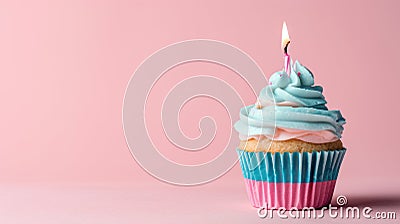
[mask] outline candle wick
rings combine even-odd
[[[289,54],[287,52],[288,46],[290,42],[291,41],[288,41],[285,46],[284,49],[284,53],[287,54]]]

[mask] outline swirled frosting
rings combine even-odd
[[[298,139],[309,142],[318,143],[333,142],[340,138],[343,131],[343,126],[346,122],[339,110],[328,110],[325,98],[322,93],[324,89],[320,86],[314,86],[314,77],[310,70],[296,61],[292,67],[290,75],[283,71],[276,72],[270,77],[268,86],[261,90],[258,99],[258,105],[251,105],[242,108],[240,112],[240,120],[235,124],[235,128],[239,133],[242,140],[253,138],[260,138],[264,137],[276,140]]]

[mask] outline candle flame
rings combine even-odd
[[[290,39],[287,27],[286,22],[283,23],[282,32],[282,48],[285,52],[285,48],[287,48],[287,46],[290,42]],[[286,51],[285,53],[287,53]]]

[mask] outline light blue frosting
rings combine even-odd
[[[277,104],[283,102],[289,102],[305,107],[310,107],[323,109],[327,109],[325,105],[327,103],[322,93],[324,89],[320,86],[314,86],[314,77],[312,73],[305,67],[296,61],[291,71],[290,77],[285,71],[280,71],[276,72],[271,76],[269,80],[269,85],[265,88],[271,88],[276,102]],[[265,90],[261,92],[260,97],[266,97],[262,95],[268,92]]]
[[[334,133],[339,139],[343,131],[343,127],[345,120],[339,110],[328,110],[325,98],[322,93],[324,89],[320,86],[314,86],[314,77],[310,70],[296,61],[292,66],[290,76],[284,71],[275,72],[270,78],[268,86],[261,90],[258,100],[263,108],[259,109],[254,105],[243,107],[240,112],[240,120],[235,124],[235,128],[242,136],[269,135],[273,135],[275,126],[278,128],[284,128],[313,131],[321,131],[326,130]]]

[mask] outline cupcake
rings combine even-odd
[[[309,207],[320,208],[328,205],[331,201],[339,171],[346,150],[340,140],[345,121],[339,110],[328,110],[322,87],[314,85],[314,77],[310,70],[297,61],[290,64],[290,75],[283,71],[278,71],[270,77],[268,86],[261,90],[256,104],[244,107],[240,110],[240,120],[235,123],[235,129],[239,132],[240,144],[237,150],[247,192],[253,206],[274,209],[283,207],[287,209]]]

